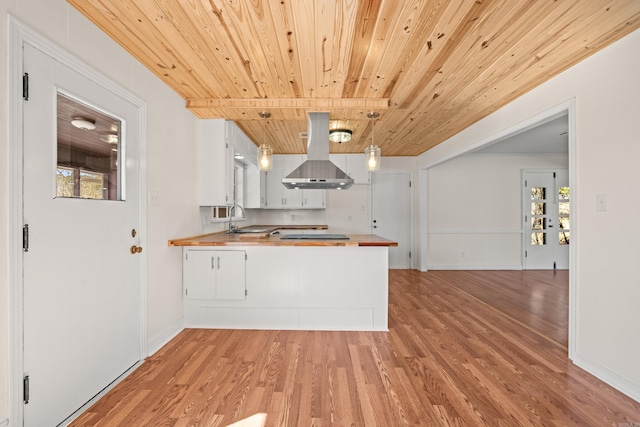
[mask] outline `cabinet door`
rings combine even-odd
[[[256,166],[252,164],[247,164],[244,169],[244,201],[243,208],[259,208],[262,206],[261,195],[261,176],[260,172]]]
[[[233,187],[232,173],[233,161],[233,152],[229,149],[228,138],[228,127],[224,120],[220,119],[198,120],[199,144],[199,189],[201,206],[216,206],[230,204]]]
[[[215,251],[185,251],[184,266],[184,278],[185,296],[189,299],[215,299],[216,289]]]
[[[265,190],[266,194],[266,200],[265,207],[271,209],[283,209],[286,205],[284,190],[287,188],[281,183],[281,179],[285,176],[285,169],[277,169],[275,168],[270,171],[266,172],[265,176],[266,180]]]
[[[313,208],[325,208],[325,190],[317,190],[301,190],[302,202],[302,207],[310,209]],[[301,191],[299,190],[290,190],[293,191]]]
[[[346,167],[345,172],[353,179],[355,184],[370,184],[370,173],[366,166],[365,160],[365,154],[351,154],[346,156]]]
[[[293,209],[302,207],[302,190],[291,190],[286,188],[282,183],[282,179],[289,174],[292,170],[279,168],[274,168],[274,169],[266,173],[266,208],[273,209]]]
[[[217,275],[216,286],[216,294],[215,298],[219,300],[245,300],[245,280],[246,276],[245,265],[245,251],[239,251],[215,251],[215,263]]]

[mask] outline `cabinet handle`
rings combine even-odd
[[[218,259],[218,270],[220,270],[220,258],[219,255],[217,261]]]
[[[213,255],[211,258],[211,269],[214,270],[215,268],[215,258]]]

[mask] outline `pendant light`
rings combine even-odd
[[[380,160],[381,152],[379,147],[374,144],[374,120],[379,117],[379,112],[371,112],[366,115],[371,121],[371,144],[365,150],[365,158],[366,166],[369,171],[375,171],[380,169]]]
[[[266,144],[266,131],[267,119],[272,115],[267,112],[260,112],[259,115],[264,120],[263,131],[263,142],[258,148],[258,155],[257,157],[258,169],[262,171],[267,171],[272,170],[273,164],[273,153],[272,149],[270,145]]]

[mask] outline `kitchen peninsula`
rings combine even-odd
[[[255,329],[355,330],[385,331],[388,327],[388,248],[398,243],[370,234],[356,234],[338,235],[329,234],[326,226],[254,226],[231,233],[222,232],[168,241],[169,245],[183,247],[183,279],[184,315],[188,327]]]

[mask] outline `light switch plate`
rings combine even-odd
[[[597,194],[596,197],[596,211],[599,212],[606,212],[608,209],[608,194]]]

